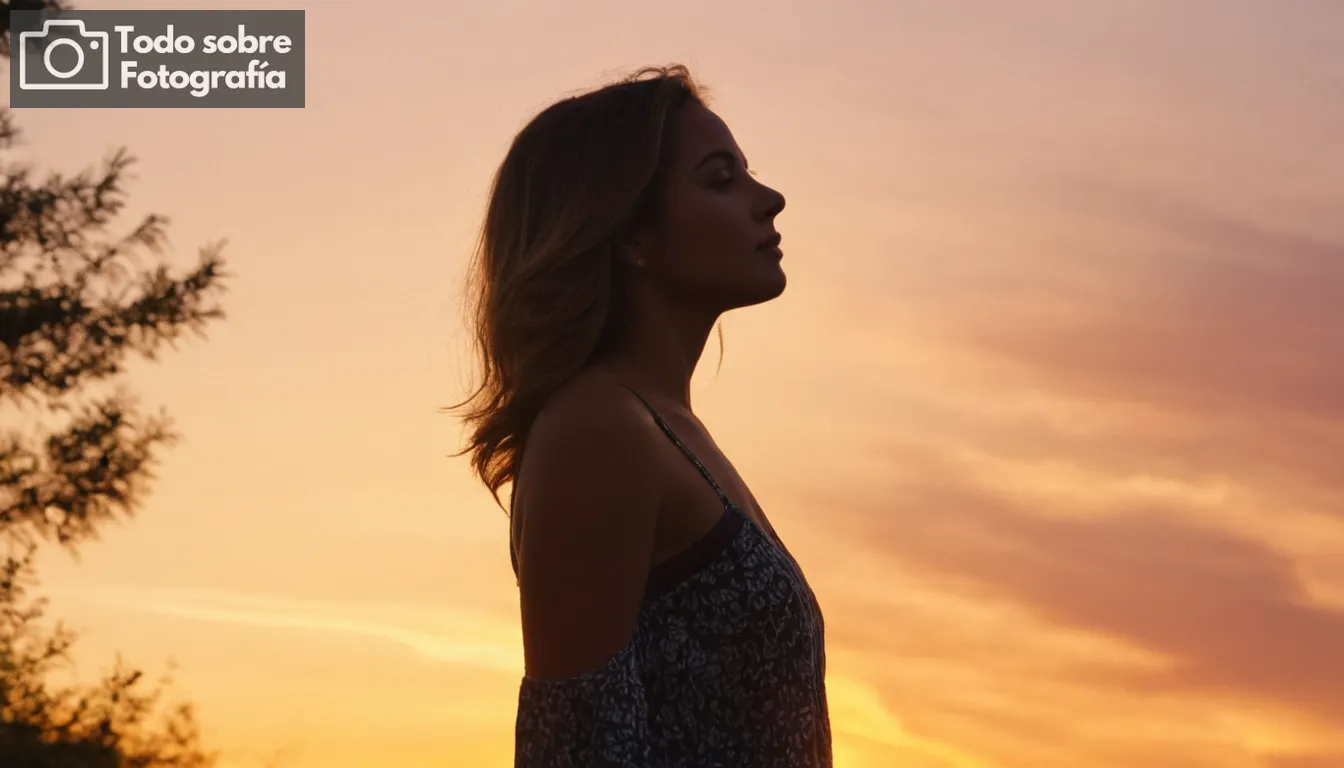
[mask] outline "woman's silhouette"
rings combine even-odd
[[[822,615],[807,582],[741,478],[690,409],[690,380],[711,330],[723,312],[769,301],[786,289],[775,219],[785,205],[781,194],[756,180],[735,140],[683,66],[641,70],[618,82],[552,104],[519,131],[495,177],[473,270],[477,346],[484,377],[467,405],[473,468],[495,497],[511,481],[511,554],[519,582],[525,669],[518,701],[515,758],[517,766],[830,766],[831,760]]]

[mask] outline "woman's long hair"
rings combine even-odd
[[[704,92],[683,65],[644,68],[596,90],[563,99],[540,112],[516,136],[494,177],[484,221],[472,260],[467,288],[474,299],[471,322],[481,379],[470,397],[448,410],[467,408],[462,418],[471,431],[468,445],[454,457],[471,452],[472,469],[502,508],[498,489],[515,480],[531,424],[548,398],[614,341],[626,322],[618,284],[617,246],[637,228],[657,223],[671,146],[673,117],[688,103],[704,104]]]

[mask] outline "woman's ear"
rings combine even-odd
[[[628,268],[641,269],[646,266],[646,239],[639,235],[629,235],[622,239],[618,245],[616,250],[619,261]]]

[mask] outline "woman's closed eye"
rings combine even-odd
[[[725,189],[731,185],[737,178],[730,170],[726,169],[716,175],[711,185],[718,189]],[[748,170],[747,173],[753,177],[757,176],[756,171]]]

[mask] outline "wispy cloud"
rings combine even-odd
[[[345,603],[333,601],[279,599],[260,595],[242,595],[193,590],[178,590],[149,587],[64,587],[56,591],[65,599],[189,620],[268,629],[343,635],[385,641],[433,662],[469,665],[516,675],[521,669],[521,653],[516,628],[489,617],[473,615],[447,607],[402,606],[386,603]]]
[[[998,759],[995,765],[1314,766],[1341,746],[1335,735],[1344,725],[1344,471],[1344,353],[1344,299],[1344,240],[1251,218],[1208,213],[1196,204],[1099,184],[1071,184],[1060,197],[1059,227],[1095,229],[1051,269],[987,265],[981,281],[966,264],[965,291],[957,301],[916,303],[929,334],[963,365],[964,378],[932,395],[925,423],[857,446],[867,464],[888,469],[821,492],[798,481],[795,506],[828,510],[832,559],[849,563],[830,572],[833,637],[843,669],[870,669],[887,711],[915,734]],[[864,584],[881,584],[886,595],[936,594],[921,602],[867,594]],[[957,293],[950,269],[944,295]]]

